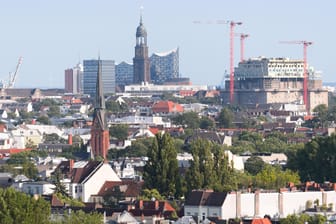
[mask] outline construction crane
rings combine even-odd
[[[242,22],[238,22],[230,21],[230,103],[233,104],[234,98],[234,29],[236,25],[242,25]]]
[[[13,88],[15,84],[16,78],[20,67],[22,63],[23,58],[24,57],[20,56],[18,62],[14,73],[10,75],[8,86],[8,88]]]
[[[249,38],[249,34],[239,33],[235,33],[237,34],[235,35],[240,37],[240,62],[243,62],[245,60],[244,57],[244,41],[248,36]]]
[[[2,80],[1,83],[2,88],[13,88],[15,84],[16,78],[20,67],[22,63],[23,57],[20,56],[17,64],[16,67],[15,71],[10,73],[9,76],[9,78],[7,82],[6,82]]]
[[[302,44],[303,46],[303,60],[304,64],[303,79],[303,99],[306,109],[307,113],[309,113],[310,109],[310,107],[308,99],[308,78],[307,59],[307,48],[308,46],[313,44],[313,42],[305,41],[280,41],[280,43],[289,44]]]
[[[229,89],[230,93],[230,103],[233,104],[234,98],[233,99],[234,91],[234,29],[236,25],[242,25],[242,22],[238,22],[226,20],[217,20],[216,22],[208,21],[207,20],[206,24],[214,24],[212,23],[219,24],[230,24],[230,75],[229,73],[230,81],[230,85]],[[203,22],[199,21],[194,21],[193,23],[197,24],[201,24]]]

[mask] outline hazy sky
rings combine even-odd
[[[224,24],[206,24],[207,21],[226,20],[242,21],[243,25],[236,27],[235,32],[240,33],[247,33],[251,35],[245,42],[245,58],[258,56],[275,57],[287,57],[297,59],[303,58],[303,45],[287,44],[279,44],[280,41],[305,40],[315,42],[308,49],[308,63],[323,72],[323,81],[336,81],[334,64],[335,44],[336,0],[284,0],[280,1],[262,0],[121,0],[13,0],[7,1],[1,0],[0,13],[0,79],[8,80],[8,73],[14,71],[19,57],[23,55],[23,62],[17,78],[16,87],[35,87],[46,88],[55,87],[64,88],[64,69],[74,67],[80,60],[97,58],[99,52],[102,59],[113,59],[118,63],[122,61],[131,62],[134,55],[135,35],[136,28],[139,23],[140,7],[143,6],[143,21],[148,33],[148,42],[150,55],[154,52],[163,52],[180,47],[180,73],[185,77],[190,77],[193,83],[219,85],[226,70],[229,71],[229,26]],[[235,41],[235,67],[239,59],[239,37]],[[201,21],[205,24],[193,24],[195,20]]]

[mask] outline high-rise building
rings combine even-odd
[[[88,94],[91,96],[95,96],[96,92],[96,86],[98,70],[98,60],[84,60],[83,86],[83,90],[84,94]],[[101,67],[102,79],[102,87],[105,94],[115,93],[115,64],[114,60],[101,60],[100,62],[102,69]]]
[[[65,93],[71,93],[75,94],[82,93],[82,89],[83,73],[83,65],[79,63],[73,68],[65,70]]]
[[[115,66],[116,82],[116,86],[122,86],[129,85],[133,83],[133,65],[129,63],[125,62],[122,62]]]
[[[153,83],[158,84],[162,84],[167,81],[172,80],[179,78],[179,48],[177,48],[170,51],[163,53],[154,53],[150,58],[150,67],[151,79]]]
[[[304,60],[294,60],[287,58],[268,58],[260,57],[258,58],[254,58],[240,62],[234,72],[234,103],[241,105],[266,104],[277,103],[288,103],[303,104],[303,96],[304,92],[303,88],[304,76]],[[328,94],[327,90],[322,89],[321,73],[314,70],[314,68],[308,66],[308,107],[310,112],[318,105],[323,104],[328,105]],[[230,103],[229,90],[229,80],[227,80],[225,84],[225,89],[222,93],[224,103]]]
[[[106,158],[109,147],[109,130],[106,117],[105,110],[105,101],[103,88],[102,71],[102,60],[97,60],[97,65],[96,72],[97,70],[96,78],[96,82],[95,105],[91,130],[91,148],[92,156],[96,158],[99,157],[103,158],[106,162]]]
[[[142,15],[140,18],[140,23],[136,31],[136,38],[135,55],[133,59],[134,76],[133,83],[136,84],[146,83],[150,83],[150,66],[148,54],[147,37],[147,32],[143,24],[142,19]]]

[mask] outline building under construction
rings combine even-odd
[[[277,103],[287,103],[304,104],[304,60],[295,60],[287,58],[268,58],[261,57],[257,58],[253,58],[240,62],[234,71],[234,91],[233,104],[246,105],[268,104]],[[308,80],[307,91],[308,110],[312,111],[317,105],[322,104],[328,105],[328,94],[327,90],[322,89],[321,73],[314,70],[314,68],[307,66],[307,76]],[[230,82],[228,79],[225,83],[225,90],[222,91],[223,102],[226,104],[230,104]]]

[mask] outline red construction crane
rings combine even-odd
[[[236,35],[240,37],[240,62],[243,62],[245,60],[244,57],[244,41],[248,36],[249,38],[249,34],[240,33],[236,33]]]
[[[234,98],[234,27],[237,25],[242,25],[242,22],[238,22],[230,21],[230,103],[233,104]]]
[[[305,41],[282,41],[279,43],[294,44],[302,44],[303,46],[303,59],[304,63],[303,86],[303,98],[307,113],[309,113],[310,109],[310,107],[308,99],[308,81],[307,56],[307,48],[308,46],[313,44],[313,42]]]
[[[217,20],[216,22],[208,21],[207,20],[206,24],[214,24],[212,23],[221,24],[230,24],[230,88],[230,102],[232,105],[234,98],[233,99],[234,92],[234,27],[237,25],[242,25],[242,22],[238,22],[223,20]],[[200,24],[203,22],[199,21],[195,21],[192,23],[196,24]]]

